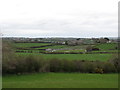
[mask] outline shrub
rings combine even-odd
[[[112,73],[116,72],[116,68],[115,67],[112,63],[106,62],[105,62],[103,67],[104,73]]]
[[[50,71],[53,72],[58,72],[62,71],[62,61],[58,59],[54,59],[56,58],[52,59],[51,59],[49,63],[50,63]]]
[[[27,72],[27,68],[25,56],[17,56],[17,60],[16,58],[17,62],[16,69],[16,74],[19,73],[23,73]]]
[[[74,61],[75,63],[75,68],[76,66],[75,71],[78,72],[82,72],[83,71],[82,68],[82,62],[85,62],[83,61],[78,60]]]
[[[103,69],[99,68],[95,68],[95,73],[98,73],[103,74],[104,73]]]
[[[39,72],[50,72],[50,65],[49,60],[44,60],[42,63],[41,67]]]
[[[14,57],[12,55],[10,59],[10,56],[5,55],[3,56],[2,67],[2,71],[3,75],[6,73],[14,73],[16,68],[16,61]]]
[[[76,68],[74,61],[64,60],[63,61],[63,71],[66,72],[75,72]]]
[[[88,46],[87,48],[86,46],[86,51],[89,52],[93,51],[92,50],[92,46]]]
[[[82,61],[81,67],[81,71],[85,73],[94,73],[94,70],[96,67],[95,63],[87,61],[83,62]]]
[[[110,64],[111,62],[112,66],[113,64],[117,72],[120,72],[120,62],[118,58],[114,58],[114,59],[109,61]]]
[[[43,58],[39,57],[36,57],[32,55],[30,55],[26,57],[22,57],[19,59],[17,59],[17,67],[16,65],[17,69],[16,69],[18,72],[39,72],[41,67],[42,67],[43,63]],[[21,60],[22,59],[24,60]],[[22,70],[23,70],[24,71],[22,71]]]
[[[42,69],[43,65],[43,61],[45,61],[43,59],[39,57],[39,58],[31,55],[29,56],[18,56],[14,57],[14,59],[9,58],[11,59],[7,58],[9,57],[4,57],[3,60],[4,58],[2,67],[3,71],[3,74],[12,74],[25,73],[38,72],[42,71],[39,69]]]

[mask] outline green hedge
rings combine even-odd
[[[6,57],[2,58],[4,59],[3,62],[3,74],[18,74],[27,73],[44,72],[72,72],[89,73],[116,73],[117,71],[117,67],[119,67],[114,65],[116,64],[109,62],[111,61],[106,62],[96,61],[78,60],[61,60],[56,58],[54,59],[48,60],[44,60],[41,56],[41,59],[39,56],[39,58],[32,55],[28,55],[30,56],[17,56],[13,58],[13,57],[10,58]]]

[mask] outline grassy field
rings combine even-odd
[[[26,55],[24,56],[29,55],[35,55],[36,57],[40,57],[39,56],[47,60],[49,59],[56,58],[60,59],[73,60],[85,60],[96,61],[94,60],[106,61],[112,58],[113,55],[111,54],[34,54],[24,53],[20,53],[16,55]]]
[[[40,46],[49,45],[52,43],[14,43],[14,46],[19,47],[27,47]],[[115,43],[106,43],[102,44],[97,44],[92,46],[95,46],[101,49],[106,49],[104,50],[109,49],[116,49],[114,48],[118,45]],[[68,47],[73,48],[81,48],[79,49],[83,48],[82,49],[87,47],[88,46],[90,45],[82,45],[74,46],[60,45],[55,45],[57,46],[52,46],[49,48],[56,48],[54,49],[59,48],[64,48]]]
[[[100,49],[105,50],[112,49],[116,49],[114,48],[118,45],[114,43],[106,43],[104,44],[99,44],[95,46],[99,48]]]
[[[101,50],[99,51],[91,51],[94,52],[117,52],[115,53],[119,52],[120,52],[120,51],[116,50]]]
[[[68,46],[66,45],[57,45],[53,46],[50,46],[37,48],[35,49],[49,49],[47,48],[55,49],[68,48]]]
[[[58,50],[54,52],[85,52],[85,50],[81,50],[83,49],[79,50]]]
[[[50,43],[14,43],[14,46],[18,48],[22,48],[29,47],[39,46],[50,45]]]
[[[32,48],[29,50],[34,50],[45,49],[49,49],[47,48],[52,49],[64,49],[62,50],[58,50],[55,52],[62,52],[66,51],[73,52],[84,52],[87,46],[90,46],[88,45],[81,45],[73,46],[63,45],[59,45],[47,46],[45,45],[50,45],[50,43],[15,43],[13,44],[15,48],[28,48],[38,46],[46,46],[44,47]],[[91,45],[94,46],[100,49],[100,52],[105,52],[103,51],[110,52],[114,51],[112,52],[116,51],[114,52],[118,51],[114,48],[118,45],[114,43],[104,43],[106,44],[101,44]],[[66,50],[67,49],[69,50]],[[113,50],[110,50],[111,49]]]
[[[4,76],[3,79],[3,88],[117,88],[118,86],[118,75],[116,74],[87,74],[71,73],[41,73],[37,74],[21,75],[20,76],[14,75],[8,76]]]

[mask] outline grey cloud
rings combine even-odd
[[[3,34],[5,33],[7,35],[16,35],[20,36],[21,35],[26,36],[30,35],[28,36],[67,36],[82,37],[86,37],[103,36],[117,36],[118,31],[117,30],[117,21],[114,14],[98,14],[92,14],[92,15],[84,17],[83,20],[79,15],[77,16],[72,16],[76,18],[72,19],[65,20],[63,19],[59,20],[55,19],[43,20],[39,20],[31,24],[14,23],[2,23],[1,22],[0,27],[2,30]],[[22,33],[23,30],[27,31],[28,29],[28,33]],[[29,32],[29,30],[33,30],[33,32],[35,31],[36,33]],[[21,30],[21,33],[20,33],[16,33],[20,31]],[[46,31],[45,33],[41,33],[44,31]],[[108,16],[110,17],[107,17]]]

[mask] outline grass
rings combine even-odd
[[[110,54],[46,54],[48,55],[45,54],[43,55],[42,56],[46,59],[58,58],[61,59],[74,60],[88,60],[93,61],[97,60],[104,61],[108,60],[112,57],[111,56]]]
[[[18,47],[21,48],[25,48],[28,47],[26,48],[30,47],[39,46],[50,45],[50,43],[14,43],[14,46],[18,48]]]
[[[96,61],[94,60],[106,61],[112,58],[113,55],[111,54],[39,54],[35,53],[37,54],[31,54],[37,56],[35,57],[40,57],[38,56],[42,57],[47,60],[54,58],[62,59],[71,60],[85,60]],[[19,53],[16,55],[26,55],[24,56],[29,55],[31,55],[28,53]]]
[[[40,74],[36,74],[20,75],[21,76],[13,75],[3,76],[3,88],[118,88],[118,75],[116,74],[88,74],[72,73],[38,73]]]
[[[118,52],[118,50],[101,50],[99,51],[91,51],[94,52]]]
[[[54,49],[67,48],[80,49],[82,49],[86,47],[87,46],[89,45],[83,45],[75,46],[61,45],[56,45],[54,46],[49,46],[45,47],[35,48],[36,49],[45,49],[49,48]],[[14,43],[14,46],[18,48],[27,48],[31,47],[38,46],[50,45],[50,43]]]
[[[66,51],[75,52],[84,52],[85,48],[86,47],[89,45],[72,46],[62,45],[54,45],[56,46],[52,46],[46,47],[36,48],[30,51],[34,52],[32,54],[36,55],[37,56],[41,56],[46,59],[58,58],[60,59],[75,60],[88,60],[92,61],[96,60],[105,61],[109,60],[112,56],[112,54],[40,54],[39,51],[41,51],[36,49],[45,49],[49,48],[54,49],[69,48],[72,49],[70,48],[75,49],[79,49],[77,50],[57,50],[54,52],[68,52]],[[98,44],[95,46],[101,49],[100,51],[92,51],[95,52],[117,52],[117,50],[107,50],[110,49],[115,49],[115,46],[118,44],[112,43],[108,43],[104,44]],[[36,46],[47,45],[50,43],[16,43],[14,44],[18,47],[31,47]],[[21,55],[29,55],[29,53],[21,53]]]
[[[103,50],[114,49],[116,49],[114,48],[118,45],[115,43],[107,43],[103,44],[100,44],[96,45],[96,47]]]
[[[64,48],[68,48],[68,46],[66,45],[57,45],[53,46],[50,46],[37,48],[35,49],[49,49],[47,48],[54,49],[59,49]]]
[[[109,60],[112,56],[112,54],[40,54],[39,51],[41,51],[36,49],[48,49],[46,48],[57,49],[66,48],[75,49],[79,49],[77,50],[56,50],[56,52],[64,52],[68,51],[73,52],[84,52],[85,48],[89,45],[72,46],[62,45],[54,45],[56,46],[52,46],[46,47],[36,48],[30,51],[34,52],[32,54],[37,56],[41,56],[46,59],[58,58],[59,59],[75,60],[87,60],[94,61],[96,60],[105,61]],[[117,50],[107,50],[110,49],[115,49],[116,44],[114,43],[108,43],[104,44],[98,44],[95,46],[101,49],[100,51],[92,51],[95,52],[107,52],[105,51],[110,52],[117,52]],[[36,46],[47,45],[50,43],[15,43],[17,47],[31,47]],[[29,53],[16,53],[18,54],[25,55],[29,55]]]
[[[90,45],[82,45],[74,46],[62,45],[57,45],[55,46],[43,47],[37,49],[45,49],[49,48],[54,49],[67,49],[65,48],[70,49],[84,49],[88,46]]]
[[[57,50],[54,52],[85,52],[85,50]]]
[[[86,47],[90,45],[81,45],[75,46],[61,45],[53,45],[55,46],[49,46],[43,47],[33,48],[31,49],[33,52],[34,53],[40,52],[37,50],[42,49],[49,49],[47,48],[54,49],[59,49],[54,52],[85,52]],[[116,52],[118,51],[114,48],[118,45],[114,43],[104,43],[106,44],[101,44],[91,45],[94,46],[100,49],[100,51],[92,51],[95,52]],[[14,45],[17,49],[18,47],[21,48],[19,47],[24,48],[22,47],[27,48],[28,48],[36,46],[41,46],[50,45],[50,43],[14,43]],[[58,50],[61,49],[63,50]],[[67,49],[69,50],[66,50]],[[113,50],[110,50],[111,49]]]

